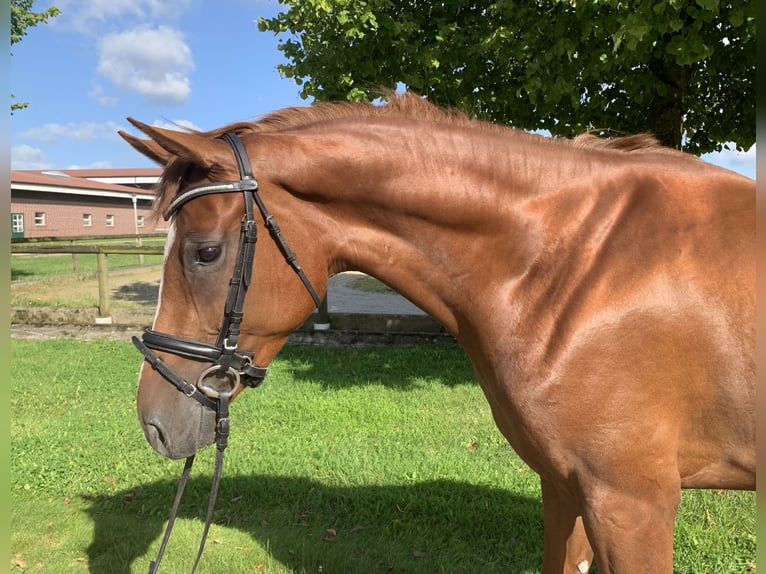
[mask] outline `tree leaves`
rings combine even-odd
[[[259,30],[290,35],[279,44],[288,62],[279,66],[280,73],[297,81],[303,98],[373,100],[381,87],[394,89],[400,82],[438,104],[458,107],[477,117],[529,129],[547,129],[557,135],[572,136],[594,126],[630,133],[653,131],[671,145],[680,145],[683,133],[685,149],[699,154],[721,148],[719,142],[734,141],[739,149],[748,149],[755,140],[755,9],[753,0],[733,0],[724,4],[716,0],[641,0],[629,3],[618,0],[539,0],[529,3],[502,0],[467,3],[456,0],[395,2],[388,0],[281,0],[289,9],[270,19],[259,19]]]
[[[54,6],[49,7],[45,11],[37,13],[30,11],[35,0],[11,0],[11,44],[17,44],[27,33],[27,28],[33,27],[42,23],[46,23],[48,19],[56,17],[61,14],[60,10]]]

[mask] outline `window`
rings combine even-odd
[[[112,214],[107,214],[106,217],[106,226],[109,227],[114,227],[114,215]]]
[[[23,234],[24,230],[24,220],[23,213],[11,213],[11,225],[13,234]]]
[[[144,217],[143,215],[139,215],[136,219],[136,226],[140,228],[144,227]]]
[[[43,226],[47,223],[46,222],[45,212],[35,212],[34,215],[34,224],[37,226]]]
[[[84,213],[82,217],[82,222],[84,227],[91,227],[92,225],[92,214],[88,213]]]

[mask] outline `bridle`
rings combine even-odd
[[[220,137],[232,147],[239,169],[240,181],[218,182],[190,187],[178,193],[162,215],[166,221],[175,215],[187,202],[205,195],[238,192],[244,193],[245,213],[241,222],[240,239],[235,266],[225,306],[222,324],[215,344],[211,345],[148,329],[143,333],[143,342],[134,336],[133,342],[155,369],[188,396],[209,408],[216,408],[209,398],[216,399],[217,390],[205,384],[205,380],[221,374],[230,379],[233,389],[240,383],[247,386],[256,387],[262,382],[268,370],[252,363],[253,352],[238,351],[237,345],[242,321],[245,296],[251,282],[257,236],[257,225],[254,215],[254,206],[258,208],[268,229],[287,261],[298,275],[317,306],[321,301],[294,254],[287,244],[271,213],[267,209],[258,191],[258,183],[254,177],[244,145],[235,133],[229,132]],[[153,353],[152,349],[212,363],[211,367],[202,373],[196,383],[192,385],[176,375]]]
[[[224,451],[228,443],[229,429],[229,401],[239,385],[257,387],[265,379],[268,369],[253,364],[254,352],[239,350],[237,346],[242,324],[245,297],[251,282],[257,236],[256,207],[263,218],[264,223],[286,260],[297,274],[318,308],[321,300],[287,243],[273,217],[264,204],[244,146],[235,132],[227,132],[220,137],[231,146],[237,162],[240,176],[238,181],[217,182],[190,187],[178,193],[162,215],[167,222],[189,201],[205,195],[238,192],[243,192],[245,211],[241,224],[239,247],[224,309],[223,319],[216,342],[212,345],[149,329],[145,330],[141,339],[132,336],[133,343],[153,368],[185,395],[216,413],[216,462],[205,527],[196,559],[192,569],[193,574],[199,564],[211,522],[221,475]],[[212,363],[199,376],[195,383],[190,383],[171,369],[154,351],[166,352],[186,358]],[[195,455],[191,455],[186,460],[163,540],[156,559],[150,563],[149,574],[156,574],[167,544]]]

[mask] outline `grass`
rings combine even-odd
[[[352,280],[349,286],[355,290],[373,293],[395,293],[395,291],[377,279],[366,275],[362,275]]]
[[[11,280],[42,280],[49,281],[75,273],[72,254],[16,254],[11,257]],[[78,272],[79,277],[88,278],[96,277],[96,254],[77,254]],[[115,269],[138,265],[140,261],[139,255],[111,254],[108,258],[110,269]],[[110,241],[102,239],[97,241],[79,241],[80,244],[96,243],[101,244],[116,244],[135,245],[135,241]],[[148,255],[143,256],[144,264],[158,264],[162,262],[162,255]],[[164,238],[145,238],[142,242],[144,246],[164,244]],[[45,245],[68,244],[65,242],[50,242]]]
[[[49,280],[75,274],[73,264],[72,255],[66,254],[18,254],[11,257],[11,280]],[[78,270],[77,275],[84,278],[96,277],[97,266],[95,254],[77,254],[78,260]],[[139,265],[139,255],[119,254],[108,255],[109,269],[115,269]],[[162,262],[162,255],[144,255],[144,264],[158,264]]]
[[[22,307],[96,308],[99,304],[99,288],[94,274],[87,274],[52,276],[48,278],[27,283],[15,284],[11,286],[10,301],[11,306]],[[131,271],[126,268],[109,270],[110,308],[140,308],[155,309],[157,302],[157,287],[150,282],[139,280],[132,276],[129,283],[115,288],[114,283],[120,279],[120,274]],[[139,274],[151,266],[144,265],[137,269]],[[159,278],[159,266],[156,274]]]
[[[200,571],[233,573],[538,572],[543,548],[539,481],[513,452],[493,425],[487,404],[460,349],[449,345],[400,349],[323,349],[290,346],[282,352],[263,387],[243,393],[232,406],[232,434],[214,523]],[[12,341],[11,436],[11,572],[102,573],[144,572],[156,554],[182,464],[156,455],[144,440],[135,415],[134,393],[140,358],[129,342],[56,340],[16,341]],[[754,497],[753,493],[685,491],[676,536],[676,571],[684,573],[750,572],[755,553]],[[207,448],[200,453],[162,569],[167,573],[189,571],[201,533],[215,452]]]
[[[92,308],[99,306],[96,254],[77,254],[79,272],[73,272],[72,254],[16,254],[11,257],[11,277],[13,281],[21,280],[11,286],[10,305],[20,307],[49,306],[59,307]],[[156,307],[156,288],[137,279],[132,284],[111,290],[110,305],[114,308]],[[110,287],[120,274],[140,277],[148,269],[157,268],[162,261],[162,255],[143,255],[143,264],[138,255],[110,254],[108,260]],[[148,238],[143,241],[144,245],[163,245],[165,238]],[[99,240],[91,243],[130,244],[125,242]]]

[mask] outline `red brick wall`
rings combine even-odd
[[[130,235],[136,233],[133,204],[131,197],[119,198],[108,198],[77,196],[62,196],[37,192],[14,192],[11,202],[11,213],[22,213],[24,220],[24,238],[49,237],[72,237],[88,235]],[[167,230],[167,224],[161,217],[156,219],[149,201],[139,199],[136,213],[144,218],[144,225],[138,229],[139,234],[150,234]],[[35,212],[45,213],[45,225],[35,225]],[[85,212],[91,214],[91,226],[86,226],[82,223]],[[107,226],[107,215],[113,215],[113,226]]]

